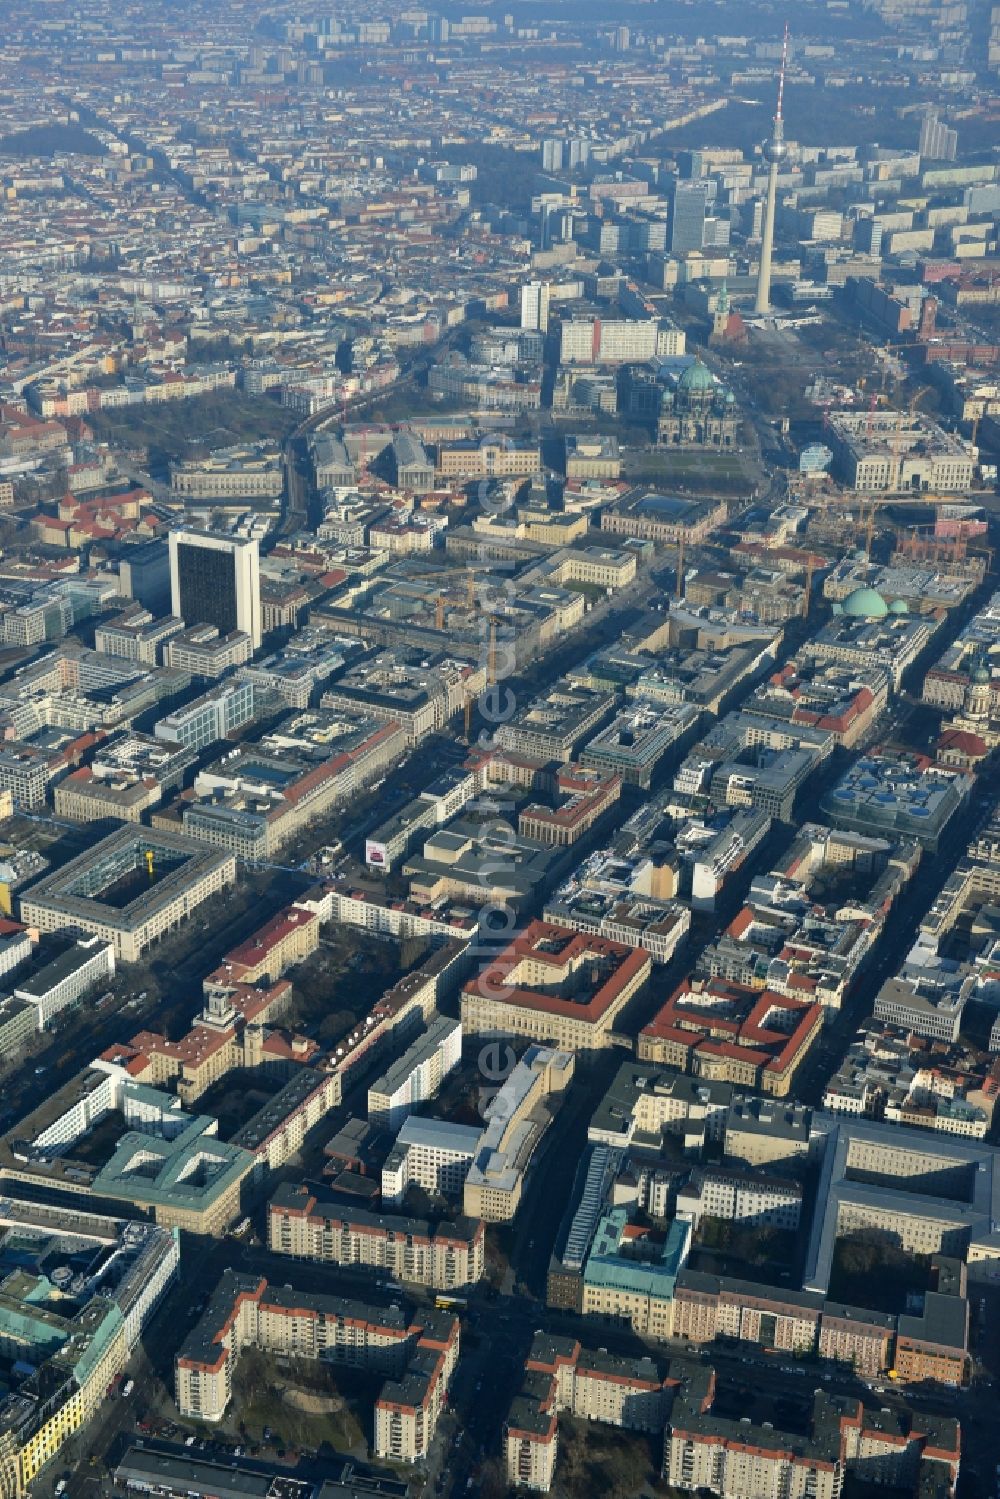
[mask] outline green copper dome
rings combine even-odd
[[[890,614],[897,615],[904,615],[908,614],[908,606],[902,598],[896,598],[888,606]]]
[[[850,617],[864,619],[881,619],[886,617],[889,611],[883,597],[875,589],[862,587],[855,590],[844,599],[843,610],[844,614]]]
[[[714,388],[714,380],[712,374],[702,362],[698,360],[684,371],[678,382],[678,389],[689,393],[709,391]]]

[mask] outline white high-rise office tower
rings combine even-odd
[[[216,626],[222,636],[240,630],[250,636],[254,650],[260,646],[262,633],[261,614],[259,552],[257,540],[179,528],[169,533],[169,552],[172,614],[190,625],[207,624]]]
[[[549,286],[547,282],[531,281],[521,286],[520,299],[521,329],[547,332],[549,317]]]
[[[779,166],[787,157],[788,149],[784,140],[783,119],[783,94],[787,59],[788,31],[786,24],[780,72],[776,113],[774,119],[772,136],[763,146],[764,157],[769,163],[768,183],[755,306],[757,314],[770,312],[770,288],[778,170]]]

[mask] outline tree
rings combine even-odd
[[[507,1479],[505,1465],[497,1458],[491,1458],[484,1463],[480,1471],[478,1482],[478,1492],[482,1499],[505,1499],[510,1489]]]

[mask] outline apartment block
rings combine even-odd
[[[372,1122],[396,1130],[417,1106],[435,1097],[445,1078],[460,1064],[462,1047],[462,1028],[460,1022],[445,1016],[436,1016],[426,1030],[387,1071],[369,1086],[367,1100],[368,1117]]]
[[[395,1280],[427,1286],[439,1290],[452,1290],[476,1283],[483,1277],[485,1262],[485,1233],[482,1221],[462,1218],[432,1227],[423,1220],[369,1212],[337,1202],[322,1202],[304,1188],[285,1183],[271,1200],[268,1212],[268,1242],[272,1252],[329,1263],[362,1266],[389,1273]]]
[[[211,1423],[222,1418],[231,1400],[234,1374],[241,1350],[252,1346],[268,1353],[318,1359],[380,1373],[387,1376],[375,1408],[375,1451],[378,1456],[407,1464],[426,1459],[459,1355],[459,1324],[456,1318],[430,1309],[409,1322],[400,1307],[375,1308],[360,1302],[269,1286],[266,1280],[227,1270],[212,1296],[205,1312],[182,1346],[175,1360],[176,1403],[183,1416]]]

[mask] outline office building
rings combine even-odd
[[[570,1053],[537,1046],[529,1047],[484,1111],[485,1126],[465,1177],[462,1203],[466,1216],[490,1222],[510,1222],[515,1217],[533,1158],[572,1079],[576,1058]]]
[[[382,1200],[388,1204],[399,1205],[403,1200],[411,1182],[436,1196],[456,1196],[462,1192],[466,1175],[479,1145],[481,1130],[475,1126],[459,1125],[413,1115],[406,1120],[383,1167],[381,1179]]]
[[[835,826],[861,832],[916,839],[925,849],[936,850],[948,824],[972,792],[975,776],[934,766],[926,757],[914,754],[891,755],[887,752],[867,754],[856,761],[821,799],[820,808]]]
[[[13,997],[33,1007],[37,1016],[37,1030],[45,1030],[56,1015],[83,997],[86,993],[115,975],[114,948],[95,935],[76,944],[38,970],[21,979],[14,987]]]
[[[639,1035],[638,1058],[677,1068],[697,1077],[749,1087],[783,1098],[789,1093],[795,1073],[823,1026],[822,1005],[715,978],[691,978],[683,981]]]
[[[177,745],[188,751],[200,751],[216,741],[224,739],[233,731],[249,722],[254,716],[254,686],[251,680],[226,681],[157,721],[154,727],[154,736],[165,743]]]
[[[955,1257],[965,1260],[971,1273],[995,1280],[1000,1259],[996,1225],[1000,1215],[1000,1177],[996,1148],[986,1143],[953,1138],[901,1126],[830,1113],[813,1115],[811,1131],[811,1156],[819,1165],[817,1200],[803,1274],[804,1288],[826,1294],[833,1271],[835,1247],[840,1236],[872,1230],[889,1236],[905,1253]]]
[[[90,933],[113,945],[116,959],[127,962],[137,961],[151,943],[189,918],[204,899],[235,882],[236,862],[234,855],[213,850],[173,833],[125,826],[34,885],[21,899],[22,920],[46,933],[68,928]]]
[[[551,922],[533,920],[481,974],[467,982],[462,991],[462,1020],[465,1033],[497,1033],[552,1043],[567,1052],[612,1046],[616,1019],[648,981],[652,966],[649,952],[603,938],[573,931]]]
[[[72,1436],[81,1432],[107,1401],[108,1388],[130,1360],[153,1313],[177,1273],[180,1245],[176,1233],[148,1224],[100,1215],[92,1211],[6,1199],[0,1213],[0,1251],[11,1255],[0,1302],[0,1341],[7,1366],[0,1396],[0,1493],[7,1499],[21,1499]],[[74,1276],[68,1261],[87,1270]],[[56,1475],[51,1472],[43,1482],[50,1486]]]
[[[260,646],[262,633],[261,620],[259,556],[257,540],[191,530],[173,530],[169,535],[171,596],[171,612],[188,626],[203,624],[214,625],[224,637],[238,630],[249,636],[254,650]]]
[[[501,726],[496,736],[497,742],[504,750],[542,762],[553,760],[566,764],[575,758],[575,752],[585,739],[609,717],[615,705],[614,695],[577,686],[562,679],[553,684],[542,695],[526,704]]]
[[[673,747],[698,725],[701,717],[699,709],[686,703],[653,706],[643,702],[633,702],[618,713],[612,722],[590,739],[580,754],[581,765],[618,775],[624,783],[648,790],[657,767]]]
[[[669,247],[671,254],[678,255],[693,251],[701,251],[704,244],[705,222],[708,201],[709,185],[705,180],[684,181],[678,180],[674,186],[671,198],[671,208],[669,232]]]
[[[549,286],[547,282],[531,281],[520,287],[520,316],[522,329],[546,332],[548,328],[549,314]]]

